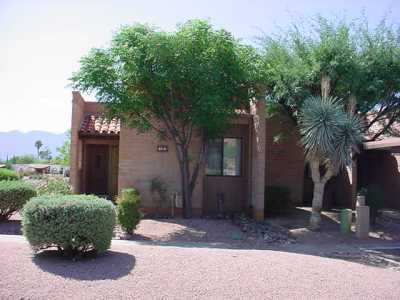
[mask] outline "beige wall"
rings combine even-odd
[[[146,133],[138,134],[136,130],[122,127],[120,135],[119,158],[119,170],[118,185],[119,189],[131,187],[137,188],[141,194],[142,206],[147,207],[156,207],[157,205],[152,196],[150,190],[152,179],[159,177],[166,183],[171,193],[176,192],[180,193],[180,172],[174,146],[171,142],[164,141],[160,141],[154,133]],[[193,195],[192,205],[195,214],[201,214],[203,191],[203,175],[200,173]],[[191,155],[195,158],[200,148],[199,139],[194,137]],[[157,152],[157,145],[168,145],[168,152]]]
[[[102,112],[104,109],[102,104],[95,102],[86,102],[78,91],[73,91],[72,94],[73,97],[72,102],[71,132],[70,164],[70,183],[72,187],[74,193],[81,193],[83,181],[82,177],[83,167],[83,141],[79,137],[79,130],[84,117],[86,113],[93,113]]]
[[[119,139],[119,158],[118,187],[119,191],[124,188],[133,187],[138,189],[142,197],[142,206],[149,209],[156,208],[158,204],[150,192],[151,180],[158,177],[165,181],[171,194],[175,192],[180,193],[181,187],[179,167],[173,143],[166,141],[160,141],[154,133],[139,134],[134,130],[122,126]],[[253,106],[251,115],[243,115],[234,120],[233,124],[243,124],[250,125],[250,161],[248,199],[244,199],[246,203],[251,202],[253,209],[253,215],[258,219],[263,219],[264,213],[265,167],[266,150],[268,146],[265,141],[266,137],[266,131],[264,111],[265,109],[264,102],[260,101]],[[71,183],[76,194],[82,192],[83,178],[83,140],[79,138],[78,131],[85,114],[103,111],[103,107],[100,103],[85,102],[78,92],[74,92],[71,131]],[[192,204],[194,215],[201,215],[204,190],[204,169],[199,175],[193,195]],[[191,157],[196,157],[200,147],[200,138],[193,138]],[[168,145],[168,152],[157,152],[157,145]],[[169,203],[164,206],[169,207]]]
[[[259,101],[251,105],[251,113],[253,116],[253,120],[250,133],[251,163],[251,175],[250,179],[251,193],[251,201],[253,209],[253,217],[257,220],[264,220],[265,188],[265,168],[266,150],[268,146],[266,142],[265,101]]]
[[[81,177],[82,155],[82,143],[79,138],[78,134],[79,128],[84,117],[84,113],[85,101],[81,96],[79,92],[73,92],[72,107],[71,130],[71,138],[70,161],[70,183],[72,187],[74,193],[79,193],[81,188]]]
[[[265,168],[266,172],[265,183],[266,186],[279,186],[286,187],[290,190],[292,201],[296,204],[302,204],[304,173],[305,162],[303,150],[299,143],[299,134],[294,124],[288,117],[282,116],[266,117],[266,155]],[[277,139],[278,135],[281,138]]]

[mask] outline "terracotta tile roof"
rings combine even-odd
[[[79,131],[81,134],[96,135],[119,135],[120,131],[120,120],[116,118],[110,120],[106,118],[103,114],[86,114],[81,124]]]

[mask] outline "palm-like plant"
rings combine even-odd
[[[42,141],[41,140],[37,140],[35,143],[35,147],[37,150],[37,155],[39,159],[40,156],[40,149],[43,145]]]
[[[333,97],[311,97],[306,99],[300,112],[299,119],[299,125],[301,137],[301,142],[305,151],[306,159],[309,164],[314,185],[312,205],[312,211],[310,221],[310,228],[317,229],[320,227],[321,219],[320,213],[322,208],[325,185],[332,176],[337,175],[340,170],[351,163],[351,156],[352,150],[357,152],[357,146],[362,140],[362,125],[360,119],[356,116],[346,113],[342,101]]]

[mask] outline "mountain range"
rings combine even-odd
[[[67,132],[59,134],[45,131],[37,131],[23,132],[15,130],[14,131],[0,132],[0,159],[4,160],[8,157],[10,158],[14,155],[19,155],[30,154],[37,155],[37,150],[34,145],[37,140],[41,140],[43,144],[43,148],[48,147],[51,151],[52,156],[58,155],[56,148],[61,146],[67,138]]]

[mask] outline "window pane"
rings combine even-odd
[[[222,139],[218,138],[220,139],[214,139],[209,141],[209,146],[207,160],[207,165],[206,174],[209,175],[222,175],[222,169],[221,171],[222,163]]]
[[[223,175],[234,176],[241,176],[241,144],[242,140],[237,138],[224,138],[223,157]]]

